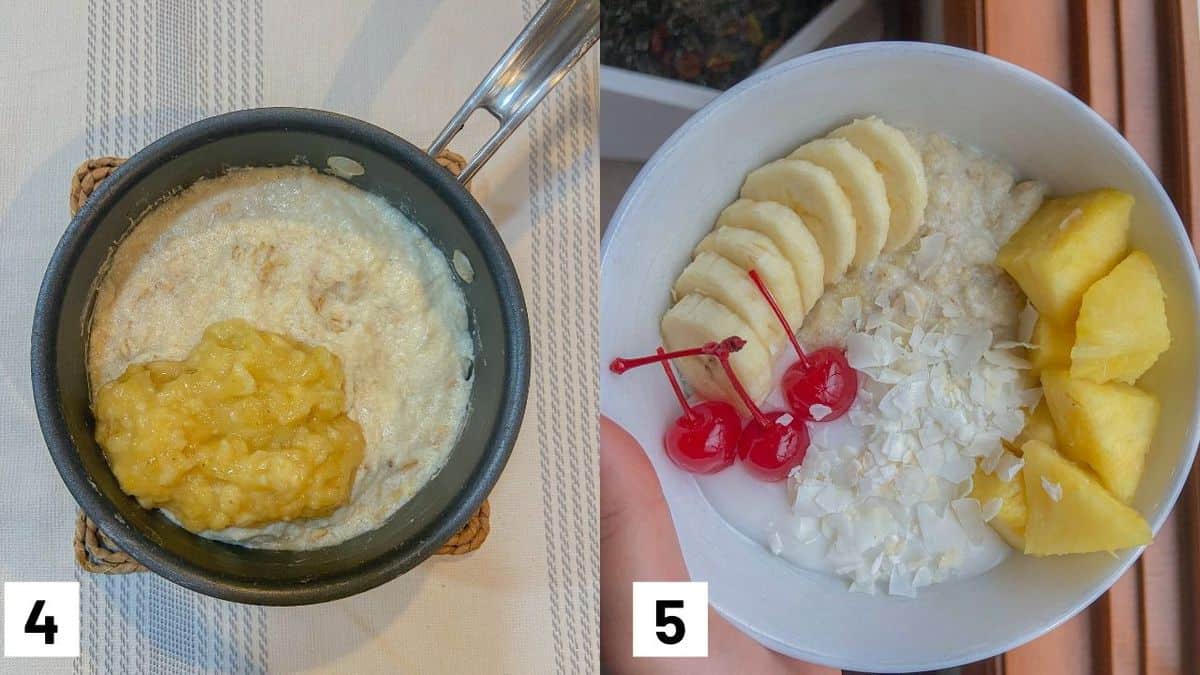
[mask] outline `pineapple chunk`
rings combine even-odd
[[[1020,471],[1007,483],[994,473],[988,474],[977,468],[973,478],[973,488],[970,496],[985,504],[993,499],[1002,499],[1002,505],[1000,511],[988,524],[1007,542],[1016,549],[1021,551],[1025,550],[1025,534],[1027,515],[1027,509],[1023,479]]]
[[[1076,342],[1071,352],[1070,377],[1088,379],[1098,382],[1118,381],[1133,384],[1170,345],[1170,336],[1165,313],[1164,294],[1153,263],[1143,251],[1133,251],[1106,276],[1091,286],[1084,294],[1076,327]]]
[[[1083,295],[1087,288],[1107,273],[1124,257],[1127,247],[1130,214],[1134,201],[1132,195],[1112,189],[1101,189],[1070,196],[1046,200],[1030,219],[998,252],[997,263],[1013,277],[1041,315],[1060,325],[1073,325]]]
[[[1012,445],[1016,448],[1019,455],[1019,449],[1027,442],[1031,440],[1037,440],[1057,449],[1060,445],[1051,415],[1045,399],[1043,399],[1028,416],[1024,427],[1020,433],[1014,440]]]
[[[1037,556],[1108,551],[1144,545],[1150,542],[1152,531],[1139,513],[1116,499],[1086,470],[1067,459],[1045,444],[1038,441],[1031,441],[1022,448],[1026,463],[1023,469],[1028,516],[1025,531],[1025,554]],[[1059,495],[1057,501],[1052,493]]]
[[[1070,365],[1072,347],[1075,341],[1075,336],[1072,327],[1059,327],[1044,317],[1040,317],[1035,324],[1033,334],[1031,339],[1036,348],[1028,350],[1028,357],[1031,364],[1031,373],[1035,376],[1045,369],[1060,367],[1065,368]]]
[[[1159,403],[1155,397],[1133,386],[1119,383],[1098,384],[1087,380],[1072,379],[1064,369],[1052,369],[1042,373],[1043,390],[1064,454],[1071,459],[1087,465],[1096,471],[1102,483],[1119,499],[1127,503],[1132,499],[1143,471],[1145,459],[1158,417]]]

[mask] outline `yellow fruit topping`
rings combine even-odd
[[[1043,399],[1028,416],[1025,426],[1013,442],[1013,446],[1019,454],[1021,447],[1030,440],[1038,440],[1054,448],[1058,448],[1060,444],[1058,440],[1053,420],[1045,400]]]
[[[323,347],[311,347],[277,334],[257,330],[241,319],[209,325],[200,342],[183,361],[156,361],[132,365],[118,378],[102,386],[96,398],[97,438],[123,490],[146,508],[165,508],[186,528],[196,532],[234,527],[254,527],[273,522],[327,515],[348,501],[365,444],[360,425],[348,417],[341,360]]]
[[[1028,355],[1031,366],[1031,372],[1034,376],[1046,369],[1059,367],[1064,368],[1070,366],[1071,351],[1075,338],[1072,328],[1058,326],[1044,317],[1040,317],[1035,324],[1031,341],[1036,347],[1028,350]]]
[[[1063,454],[1092,468],[1106,487],[1121,501],[1128,502],[1132,499],[1143,471],[1146,456],[1154,431],[1159,411],[1159,402],[1155,397],[1133,386],[1119,383],[1100,384],[1090,381],[1070,378],[1066,370],[1055,369],[1042,372],[1041,377],[1045,399],[1058,434]]]
[[[1020,551],[1025,550],[1025,535],[1027,516],[1027,507],[1024,484],[1021,470],[1009,481],[1003,481],[996,473],[988,474],[977,468],[973,478],[973,488],[970,495],[984,505],[994,499],[1000,499],[1002,503],[999,513],[987,523],[1011,546]]]
[[[1131,384],[1148,369],[1171,344],[1164,303],[1164,294],[1153,263],[1144,252],[1134,251],[1105,276],[1093,284],[1084,294],[1076,326],[1076,343],[1071,351],[1070,372],[1072,378],[1084,378],[1099,382],[1119,381]]]
[[[1038,441],[1031,441],[1022,448],[1025,461],[1023,470],[1028,516],[1025,529],[1025,554],[1040,556],[1115,550],[1148,544],[1151,538],[1151,529],[1139,513],[1116,499],[1086,470],[1067,459],[1045,444]]]
[[[1073,325],[1084,292],[1123,258],[1127,250],[1130,213],[1134,202],[1132,195],[1112,189],[1101,189],[1070,196],[1046,200],[1034,215],[999,251],[997,263],[1012,276],[1042,316],[1060,325]]]

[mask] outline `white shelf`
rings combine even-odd
[[[677,129],[692,115],[722,93],[715,89],[609,66],[600,66],[600,149],[602,158],[632,161],[645,161]],[[761,70],[829,45],[832,37],[849,37],[836,42],[860,41],[880,38],[882,28],[877,0],[835,0],[788,40],[760,66]],[[864,24],[848,31],[852,22]]]

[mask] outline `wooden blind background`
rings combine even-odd
[[[944,0],[943,21],[947,42],[988,53],[1039,73],[1075,93],[1123,133],[1154,170],[1177,205],[1196,251],[1200,251],[1200,20],[1197,0]],[[1157,675],[1169,673],[1200,673],[1200,485],[1200,473],[1195,468],[1179,502],[1157,538],[1131,570],[1087,610],[1045,636],[999,657],[965,667],[965,675],[1101,674],[1106,675]]]

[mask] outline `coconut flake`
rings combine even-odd
[[[924,280],[933,272],[942,260],[945,250],[946,238],[943,233],[937,232],[922,238],[913,259],[913,263],[918,272],[919,279]]]
[[[995,432],[986,432],[978,435],[969,442],[966,447],[964,452],[968,456],[977,458],[989,456],[1003,449],[1000,434]]]
[[[1025,426],[1025,417],[1019,408],[1015,410],[1010,410],[994,417],[994,423],[1000,431],[1000,436],[1007,441],[1011,441],[1019,435]]]
[[[859,370],[882,365],[876,352],[876,342],[871,335],[863,333],[851,333],[846,339],[846,357],[850,366]]]
[[[951,362],[952,369],[960,373],[965,373],[981,359],[992,343],[992,332],[988,330],[972,331],[966,335],[965,339],[957,350]]]
[[[778,532],[773,531],[770,535],[769,540],[769,546],[772,554],[779,556],[783,550],[783,544],[782,539]]]
[[[916,510],[918,523],[925,548],[930,553],[936,554],[949,552],[963,547],[966,539],[966,534],[950,508],[940,515],[927,503],[920,503]]]
[[[1003,506],[1003,500],[999,498],[993,498],[988,500],[981,505],[981,516],[985,522],[989,522],[999,514]]]
[[[874,303],[876,307],[882,310],[886,310],[890,309],[892,304],[890,292],[886,290],[881,290],[874,299]]]
[[[1044,476],[1040,476],[1040,480],[1042,488],[1052,501],[1057,502],[1061,501],[1063,492],[1062,487],[1060,484],[1051,481]]]
[[[951,506],[969,540],[976,545],[982,544],[986,540],[988,527],[983,516],[980,502],[976,499],[970,498],[963,498],[952,501]]]
[[[944,456],[940,444],[924,445],[916,451],[916,457],[919,464],[927,473],[935,475],[940,475],[940,470],[944,460]]]
[[[840,513],[848,508],[855,502],[855,498],[853,494],[850,490],[833,485],[828,485],[818,494],[815,501],[817,505],[825,514]]]
[[[984,353],[983,358],[994,365],[1021,370],[1026,370],[1031,368],[1031,364],[1028,360],[1021,358],[1003,350],[991,349]]]
[[[999,465],[999,461],[1003,456],[1005,451],[1001,443],[989,453],[980,463],[980,467],[985,474],[993,474]]]
[[[850,322],[857,322],[862,320],[862,313],[863,309],[861,299],[856,296],[850,296],[843,299],[841,305],[844,318]]]
[[[973,475],[957,485],[957,491],[952,495],[956,498],[967,498],[974,492],[974,480]]]
[[[825,487],[821,482],[813,482],[801,482],[796,485],[792,509],[794,515],[798,517],[816,517],[824,514],[816,502],[816,498]]]
[[[919,429],[918,434],[919,442],[924,448],[941,442],[946,438],[945,432],[938,426],[930,424],[926,424]]]
[[[1072,221],[1083,215],[1083,211],[1079,208],[1075,208],[1066,216],[1061,220],[1058,226],[1059,231],[1067,228]]]
[[[820,422],[830,415],[833,411],[831,407],[821,404],[814,404],[809,407],[809,413],[812,420]]]
[[[1019,471],[1023,468],[1024,463],[1024,459],[1006,451],[1002,453],[995,468],[995,474],[1004,482],[1011,482]]]
[[[876,595],[878,591],[876,583],[874,579],[867,576],[855,577],[849,587],[849,591],[872,595]]]
[[[932,583],[932,573],[927,567],[922,567],[917,569],[914,575],[912,584],[914,589],[917,589],[928,586]]]
[[[881,506],[875,506],[866,511],[863,517],[857,521],[854,533],[854,548],[862,554],[881,545],[886,538],[897,530],[897,523],[888,509]]]
[[[905,379],[904,373],[900,371],[887,368],[876,369],[876,372],[872,375],[872,379],[881,384],[897,384],[901,382]]]
[[[977,306],[988,297],[958,296],[959,286],[921,285],[899,284],[885,291],[841,299],[842,318],[855,326],[845,340],[847,360],[861,374],[859,395],[844,420],[813,426],[807,459],[788,479],[794,488],[791,530],[784,528],[784,535],[820,547],[829,566],[857,592],[911,595],[920,587],[954,578],[990,536],[987,524],[1004,508],[1001,500],[980,501],[971,497],[977,467],[1011,481],[1024,464],[1001,443],[1024,427],[1024,412],[1041,398],[1041,392],[1025,384],[1028,363],[1018,349],[1029,348],[1028,335],[1009,340],[1016,327],[987,321],[957,320],[965,314],[978,316]],[[925,237],[919,248],[928,252],[956,245],[944,239]],[[831,410],[815,405],[805,412],[815,421],[827,420]],[[930,270],[944,263],[939,253],[926,261]],[[1007,339],[997,342],[990,326]]]
[[[1031,342],[1035,325],[1039,317],[1039,313],[1033,305],[1027,301],[1025,306],[1019,315],[1018,322],[1017,338],[1020,342],[1027,343]]]
[[[916,593],[912,581],[913,577],[898,566],[893,568],[890,576],[888,590],[889,595],[916,598]]]
[[[806,516],[800,516],[793,519],[792,528],[794,537],[803,544],[809,544],[814,542],[821,536],[818,518]]]
[[[919,320],[923,317],[926,301],[924,293],[915,288],[907,288],[902,291],[902,295],[904,302],[905,314],[909,317],[915,320]]]
[[[947,457],[938,471],[939,476],[952,483],[958,483],[964,481],[972,475],[975,469],[975,461],[968,457],[957,455],[952,457]]]
[[[1021,403],[1022,407],[1030,409],[1036,407],[1043,397],[1044,393],[1042,387],[1025,389],[1018,393],[1018,397]]]
[[[928,485],[928,479],[925,473],[918,467],[911,467],[901,471],[895,482],[898,501],[904,505],[910,505],[918,503],[925,495]]]

